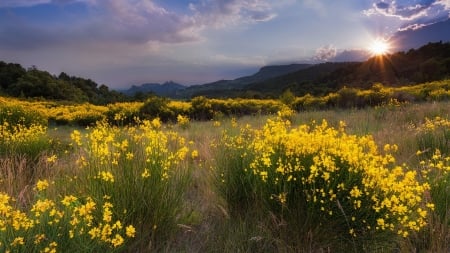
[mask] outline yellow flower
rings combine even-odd
[[[131,238],[135,237],[136,230],[135,229],[132,225],[130,225],[126,227],[126,236]]]
[[[22,237],[16,237],[10,245],[14,247],[14,246],[23,245],[24,245],[24,238]]]
[[[129,160],[133,160],[134,156],[134,154],[130,152],[126,153],[126,159]]]
[[[350,196],[355,197],[353,198],[357,198],[361,196],[362,196],[362,192],[355,186],[350,192]]]
[[[146,168],[145,168],[143,173],[141,175],[142,178],[146,178],[150,177],[150,174],[148,169]]]
[[[101,234],[101,232],[100,228],[96,227],[95,227],[91,229],[90,229],[88,233],[91,237],[91,239],[99,238]]]
[[[47,180],[40,180],[36,183],[36,187],[37,191],[43,191],[48,188],[49,184]]]
[[[194,159],[198,157],[198,155],[199,155],[197,150],[193,150],[191,153],[192,160],[193,159]]]
[[[123,244],[124,243],[124,239],[123,238],[120,234],[116,234],[114,238],[111,241],[112,245],[115,247],[117,247]]]
[[[98,177],[100,178],[106,182],[110,182],[113,183],[114,181],[114,177],[112,173],[110,172],[104,171],[100,171]]]
[[[53,155],[49,157],[48,156],[47,161],[48,163],[52,163],[56,162],[57,158],[57,156],[55,155]]]
[[[76,197],[72,195],[68,195],[70,196],[65,196],[61,202],[63,205],[68,207],[69,206],[74,202],[77,201],[77,197]]]

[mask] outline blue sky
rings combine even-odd
[[[185,84],[198,84],[224,79],[232,79],[255,72],[264,65],[298,62],[327,61],[346,50],[365,50],[377,37],[390,38],[396,31],[414,29],[448,19],[450,10],[450,0],[386,0],[382,1],[362,0],[161,0],[0,0],[0,60],[19,63],[26,67],[34,65],[55,74],[62,72],[87,78],[114,88],[119,88],[146,82],[162,82],[171,80]]]

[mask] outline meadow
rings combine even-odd
[[[1,98],[0,121],[0,251],[5,252],[450,252],[450,103],[445,99],[415,103],[384,97],[377,106],[361,107],[354,104],[331,109],[323,107],[305,108],[305,98],[294,98],[289,105],[278,100],[256,101],[195,99],[192,103],[158,100],[154,103],[123,103],[101,106]],[[152,117],[152,110],[168,109],[158,117]],[[355,97],[365,97],[355,91],[351,95]],[[227,108],[217,113],[219,107]]]

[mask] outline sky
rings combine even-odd
[[[382,38],[388,40],[395,32],[418,28],[449,19],[450,0],[338,0],[122,0],[0,0],[0,61],[19,63],[26,68],[33,66],[57,75],[61,72],[90,79],[114,89],[118,89],[150,82],[163,82],[171,80],[185,85],[200,84],[223,79],[232,79],[255,73],[263,65],[326,61],[353,50],[366,50],[375,39]]]

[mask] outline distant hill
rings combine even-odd
[[[121,92],[127,95],[132,96],[136,95],[138,93],[154,93],[155,95],[167,97],[175,97],[180,90],[185,90],[186,86],[176,83],[172,81],[169,81],[162,84],[156,83],[148,83],[142,84],[138,86],[134,85],[130,88],[126,90],[122,90]]]
[[[105,84],[99,85],[92,80],[74,76],[70,76],[62,71],[59,76],[55,76],[46,71],[39,70],[34,66],[25,70],[20,64],[10,63],[0,61],[0,95],[16,97],[31,98],[42,98],[54,100],[61,100],[77,102],[89,102],[95,104],[104,104],[121,101],[125,101],[127,99],[124,95],[109,89]]]
[[[314,66],[311,64],[289,64],[287,65],[272,65],[263,67],[256,73],[252,75],[239,78],[232,80],[221,80],[211,83],[200,85],[191,86],[180,92],[179,95],[185,97],[190,97],[202,95],[210,96],[211,97],[234,96],[235,91],[239,91],[243,89],[250,84],[259,82],[301,70]]]
[[[310,66],[310,67],[293,72],[288,74],[265,80],[261,82],[255,82],[244,87],[245,90],[252,91],[253,94],[258,93],[262,96],[279,96],[284,90],[289,89],[294,92],[299,93],[299,95],[305,95],[302,93],[323,93],[329,90],[325,82],[325,85],[319,84],[315,84],[317,80],[320,80],[324,78],[328,75],[339,69],[353,66],[357,63],[345,62],[328,62]],[[305,92],[298,92],[301,90],[308,90]]]
[[[359,62],[325,63],[312,66],[308,68],[274,78],[266,80],[262,82],[253,83],[244,87],[241,91],[236,91],[234,95],[241,96],[246,96],[246,94],[257,94],[261,97],[277,97],[284,91],[289,89],[297,95],[304,95],[308,93],[315,95],[323,95],[337,90],[345,86],[363,88],[369,88],[375,83],[382,83],[389,86],[397,86],[408,85],[430,81],[439,80],[450,77],[450,43],[436,42],[438,43],[429,43],[417,49],[412,49],[406,52],[402,52],[369,58],[367,61]]]
[[[212,98],[231,98],[236,97],[257,98],[278,97],[288,89],[298,96],[302,96],[308,93],[315,95],[323,95],[336,91],[344,86],[362,88],[369,88],[375,83],[391,86],[401,86],[437,80],[450,77],[450,42],[438,42],[427,44],[419,48],[385,55],[372,57],[367,60],[359,62],[330,62],[318,64],[294,64],[262,67],[256,74],[231,80],[221,80],[211,83],[186,87],[172,83],[160,84],[148,84],[130,88],[129,92],[139,90],[143,92],[151,91],[158,95],[168,96],[174,98],[189,98],[197,96],[204,96]],[[354,51],[346,54],[357,54],[363,56],[363,52]],[[345,54],[340,60],[346,59]]]
[[[380,82],[385,85],[394,86],[399,86],[437,80],[450,77],[450,42],[444,43],[438,42],[436,43],[429,43],[417,49],[411,49],[406,52],[400,52],[383,56],[379,56],[373,57],[366,61],[340,69],[330,74],[320,81],[325,82],[334,87],[341,87],[344,85],[352,87],[366,88],[370,87],[373,83]]]

